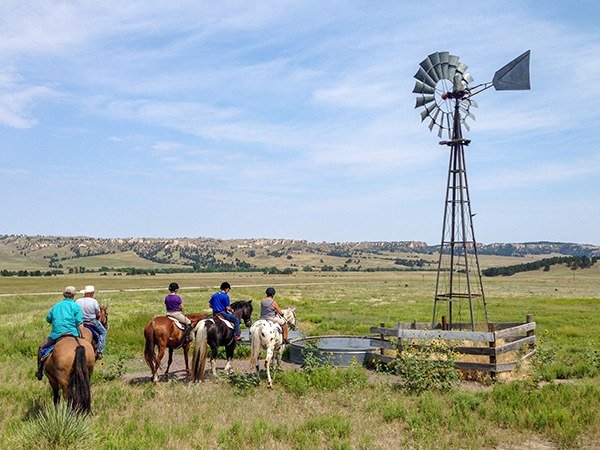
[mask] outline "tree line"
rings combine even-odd
[[[545,271],[550,271],[550,266],[558,264],[564,264],[572,270],[588,268],[594,265],[597,261],[598,257],[591,257],[585,256],[572,256],[545,258],[537,261],[515,265],[489,268],[482,271],[482,275],[487,277],[502,276],[510,276],[520,272],[531,271],[542,269]]]

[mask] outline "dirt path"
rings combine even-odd
[[[125,374],[123,378],[125,381],[136,384],[142,384],[151,382],[152,375],[143,358],[138,359],[130,360],[129,365],[131,372]],[[190,380],[185,370],[185,364],[183,354],[175,354],[169,372],[170,379],[175,379],[182,382],[189,382]],[[381,374],[367,369],[369,383],[392,383],[397,382],[397,377]],[[460,389],[475,392],[491,390],[491,386],[480,383],[467,381],[462,381]],[[231,367],[242,372],[250,373],[249,359],[238,360],[232,360]],[[287,361],[282,361],[281,366],[283,370],[301,370],[301,365]],[[207,367],[203,382],[215,382],[215,380],[210,372],[210,365],[207,361]],[[159,370],[159,381],[164,381],[163,377],[168,360],[166,355]],[[220,359],[216,361],[216,369],[218,374],[223,372],[227,361]],[[264,373],[264,360],[260,360],[261,373],[261,377],[267,377]],[[189,363],[191,365],[192,356],[190,352]]]
[[[133,368],[139,368],[139,371],[127,373],[122,377],[125,381],[133,383],[144,383],[151,382],[152,375],[144,360],[142,358],[131,360],[130,363]],[[190,381],[185,369],[185,362],[182,354],[175,354],[173,358],[173,362],[169,370],[169,375],[170,379],[176,379],[183,382]],[[238,370],[244,372],[249,372],[249,358],[242,360],[232,360],[231,366],[234,370]],[[165,355],[159,370],[159,381],[163,381],[163,375],[166,369],[169,356]],[[286,361],[282,361],[282,370],[301,369],[300,365]],[[210,373],[210,364],[207,360],[206,372],[203,381],[211,382],[215,380]],[[221,373],[226,365],[226,361],[219,358],[216,362],[217,373]],[[190,351],[189,363],[191,366],[192,356]],[[260,362],[262,368],[264,363],[262,359]]]

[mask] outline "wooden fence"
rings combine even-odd
[[[467,327],[471,328],[471,323],[465,324],[453,324],[452,329],[448,329],[446,322],[437,324],[435,329],[431,329],[431,323],[403,322],[396,323],[393,329],[383,327],[371,327],[370,332],[381,337],[371,339],[371,345],[382,349],[381,355],[376,355],[380,361],[387,363],[396,359],[383,354],[383,349],[394,349],[401,352],[404,347],[409,346],[417,348],[423,346],[414,341],[429,340],[463,342],[482,342],[483,346],[460,346],[452,347],[462,355],[469,355],[480,356],[489,358],[489,363],[481,362],[455,361],[456,369],[490,372],[495,373],[514,370],[517,364],[533,355],[535,351],[535,332],[536,324],[533,320],[532,315],[528,314],[525,322],[519,322],[515,323],[507,322],[476,324],[476,329],[487,327],[487,331],[465,331]],[[496,361],[500,355],[508,354],[522,348],[526,348],[527,352],[524,356],[517,360],[505,362]],[[390,337],[397,338],[397,344],[390,340]]]

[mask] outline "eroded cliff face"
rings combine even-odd
[[[313,243],[305,240],[281,239],[239,239],[225,240],[201,237],[197,238],[109,238],[105,239],[80,236],[74,237],[5,235],[0,237],[0,253],[8,256],[13,255],[47,259],[51,260],[50,267],[55,267],[60,261],[76,259],[82,257],[131,252],[144,259],[162,264],[179,264],[202,267],[207,267],[222,264],[245,264],[260,256],[290,257],[306,253],[326,256],[350,258],[358,254],[369,255],[380,255],[384,252],[399,252],[421,254],[434,254],[440,246],[430,246],[426,242],[414,241]],[[532,242],[528,243],[506,243],[478,244],[478,253],[488,255],[515,256],[537,255],[600,256],[600,246],[569,243]]]

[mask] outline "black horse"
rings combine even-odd
[[[207,356],[209,345],[212,351],[210,362],[213,376],[216,376],[215,360],[220,346],[225,346],[227,359],[225,370],[229,370],[231,362],[237,342],[234,338],[234,330],[227,325],[222,319],[213,316],[202,320],[198,324],[195,329],[195,345],[192,364],[192,377],[194,382],[201,382],[204,375]],[[249,328],[252,324],[251,316],[253,311],[252,300],[248,301],[237,301],[231,304],[234,315]]]

